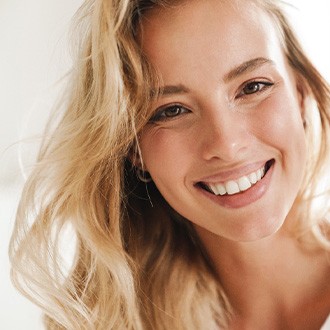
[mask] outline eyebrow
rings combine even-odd
[[[224,75],[223,80],[226,84],[227,83],[236,78],[246,73],[251,72],[260,67],[266,64],[276,65],[273,61],[267,58],[259,57],[246,61],[234,68]],[[176,94],[184,94],[189,93],[190,90],[185,86],[181,84],[177,85],[168,85],[160,88],[159,93],[163,96],[171,95]],[[156,91],[152,91],[153,95],[155,95],[154,92]]]
[[[266,64],[276,65],[275,64],[272,60],[262,57],[258,57],[244,62],[238,66],[231,70],[226,74],[225,75],[223,79],[224,82],[228,82],[246,73],[251,72],[256,69]]]
[[[190,90],[188,88],[181,84],[177,85],[173,85],[165,86],[160,88],[160,94],[163,95],[181,94],[189,93]]]

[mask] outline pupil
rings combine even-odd
[[[245,89],[245,92],[248,94],[252,94],[250,93],[257,92],[259,89],[259,85],[255,83],[250,83],[252,84],[248,84]]]
[[[180,108],[178,107],[172,107],[166,110],[166,114],[168,117],[172,117],[178,115],[180,112]]]

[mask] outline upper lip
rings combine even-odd
[[[198,182],[207,183],[218,183],[225,182],[231,180],[235,180],[241,177],[249,174],[253,172],[258,170],[260,168],[265,165],[268,160],[263,160],[265,161],[262,161],[251,163],[238,167],[232,169],[219,172],[215,174],[210,175],[206,177],[201,178]]]

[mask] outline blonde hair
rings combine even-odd
[[[230,311],[230,305],[213,272],[211,264],[189,223],[168,206],[153,183],[144,184],[138,180],[130,160],[139,150],[137,136],[150,117],[148,105],[152,96],[148,91],[157,84],[157,78],[142,53],[136,40],[140,18],[153,6],[167,6],[177,1],[153,0],[88,0],[79,10],[77,18],[79,29],[78,58],[72,72],[71,87],[66,111],[51,134],[47,133],[34,170],[27,182],[22,195],[10,248],[13,282],[22,292],[44,310],[47,329],[213,329],[226,326]],[[317,184],[324,175],[329,139],[330,90],[327,84],[307,58],[280,8],[275,0],[252,0],[269,13],[279,30],[284,50],[290,64],[301,80],[307,95],[316,102],[318,121],[314,119],[312,107],[306,108],[306,133],[312,143],[308,171],[296,203],[299,216],[305,215],[295,229],[296,234],[311,233],[319,246],[330,249],[322,215],[311,214],[313,200],[318,192]],[[321,126],[321,138],[312,140]],[[66,251],[69,242],[72,250]]]

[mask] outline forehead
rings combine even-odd
[[[141,45],[149,60],[163,73],[174,67],[183,66],[192,68],[213,60],[221,61],[224,66],[231,66],[255,57],[283,56],[279,38],[279,34],[273,21],[268,13],[250,0],[236,0],[232,1],[222,0],[189,0],[168,8],[155,8],[147,12],[142,22],[142,28],[140,34]]]

